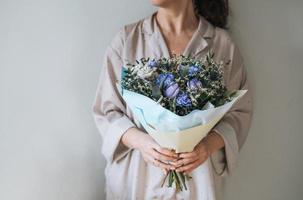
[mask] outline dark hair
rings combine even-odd
[[[208,21],[215,26],[222,28],[227,28],[228,17],[229,13],[229,5],[228,0],[193,0],[193,3],[195,10],[196,13],[202,16]]]

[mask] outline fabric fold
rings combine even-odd
[[[125,29],[121,28],[116,35],[112,40],[110,44],[106,49],[103,59],[102,69],[100,74],[99,79],[98,87],[96,92],[94,101],[92,105],[92,109],[94,120],[103,140],[103,143],[101,151],[104,156],[109,163],[113,163],[124,157],[131,149],[124,145],[121,140],[122,136],[128,129],[136,126],[134,122],[127,116],[125,103],[121,97],[116,87],[116,83],[120,78],[120,73],[122,68],[123,62],[120,55],[122,51],[121,47],[123,43],[121,38]]]
[[[225,144],[224,148],[218,151],[211,155],[211,161],[214,168],[215,173],[221,176],[226,176],[231,174],[236,166],[238,158],[239,153],[239,149],[236,134],[232,126],[224,121],[220,121],[213,129],[213,131],[214,131],[220,135],[223,139]]]

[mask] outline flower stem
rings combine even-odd
[[[161,187],[163,187],[166,180],[170,172],[167,172],[163,181],[161,185]]]

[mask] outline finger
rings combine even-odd
[[[153,157],[159,160],[164,161],[176,161],[177,159],[167,156],[158,152],[157,150],[153,149],[152,149],[151,153]]]
[[[197,162],[196,160],[196,165],[194,166],[192,166],[182,172],[184,172],[186,174],[190,173],[195,169],[201,165],[206,161],[204,160],[198,160]]]
[[[184,158],[180,159],[176,162],[171,162],[170,164],[176,167],[177,168],[182,167],[180,166],[184,166],[196,161],[197,159],[198,161],[198,157],[192,157],[190,158]]]
[[[194,151],[186,153],[181,153],[179,156],[179,158],[194,158],[199,156],[197,151]]]
[[[163,154],[170,157],[177,159],[178,158],[178,154],[174,152],[175,151],[167,148],[160,147],[159,149],[159,147],[155,149],[162,154]]]
[[[163,169],[171,170],[175,170],[175,167],[172,166],[164,163],[156,159],[152,162],[156,163],[154,165]]]
[[[200,162],[199,164],[199,160],[196,161],[187,165],[181,167],[175,170],[178,172],[184,172],[190,170],[192,170],[199,166]]]
[[[161,146],[156,143],[155,143],[153,147],[153,148],[159,152],[160,153],[170,157],[178,159],[176,158],[178,158],[178,154],[174,152],[174,150],[166,148],[161,147]]]
[[[161,169],[173,170],[176,168],[166,163],[164,163],[159,160],[152,155],[150,154],[146,156],[151,164],[157,167],[163,168]]]

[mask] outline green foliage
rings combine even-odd
[[[134,64],[130,63],[127,64],[127,68],[123,70],[122,80],[121,82],[122,88],[144,95],[158,102],[167,109],[181,116],[189,114],[192,111],[197,109],[201,110],[208,101],[216,107],[224,104],[225,102],[230,101],[231,93],[228,92],[224,84],[223,71],[223,62],[218,63],[214,59],[214,53],[210,51],[203,59],[197,59],[192,57],[181,55],[170,58],[169,59],[164,57],[157,59],[153,59],[157,62],[157,67],[150,67],[149,64],[151,58],[142,58],[138,60]],[[180,91],[186,92],[190,98],[192,105],[190,106],[181,106],[176,103],[176,97],[173,98],[165,96],[164,91],[163,82],[159,85],[157,85],[157,78],[162,74],[167,74],[168,72],[174,76],[174,83],[177,83]],[[188,82],[193,79],[194,77],[202,83],[202,87],[193,90],[188,87]],[[199,69],[194,75],[190,75],[191,71],[190,71],[193,66]]]

